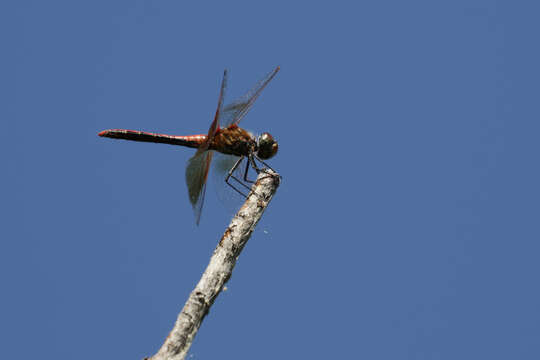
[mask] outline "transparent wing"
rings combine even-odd
[[[269,73],[250,90],[243,96],[237,99],[223,108],[223,111],[220,117],[221,122],[224,127],[234,124],[238,124],[248,112],[262,91],[274,77],[280,69],[279,66]]]
[[[207,138],[205,144],[202,144],[199,151],[208,149],[213,140],[216,133],[220,126],[219,121],[220,123],[220,117],[223,111],[223,102],[225,94],[227,83],[227,71],[225,68],[224,72],[220,92],[218,99],[218,103],[214,119],[209,129]]]
[[[186,182],[188,189],[188,195],[194,211],[196,224],[199,225],[206,189],[206,184],[213,152],[208,150],[219,127],[219,121],[220,115],[223,109],[223,101],[227,84],[227,71],[225,68],[218,99],[218,103],[214,119],[210,126],[206,140],[199,148],[194,156],[189,159],[186,169]]]
[[[209,168],[213,153],[213,151],[201,151],[199,150],[193,157],[189,159],[186,171],[186,181],[188,189],[189,199],[193,208],[195,216],[196,224],[199,225],[206,189],[206,184]]]

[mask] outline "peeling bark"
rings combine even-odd
[[[210,261],[199,282],[191,293],[176,321],[175,325],[162,346],[154,356],[145,359],[158,360],[179,360],[184,359],[203,320],[215,300],[232,274],[236,261],[280,183],[280,178],[278,174],[270,170],[264,170],[267,172],[261,172],[244,204],[232,220],[211,257]]]

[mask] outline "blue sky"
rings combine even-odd
[[[209,187],[200,227],[196,228],[184,181],[184,168],[192,149],[98,138],[97,132],[112,127],[178,134],[205,133],[214,114],[223,68],[230,69],[228,100],[240,95],[278,64],[282,68],[241,124],[254,132],[270,131],[280,143],[280,152],[270,163],[283,177],[283,183],[240,258],[226,292],[218,298],[189,352],[192,359],[228,358],[243,359],[536,359],[540,358],[539,221],[539,88],[538,5],[533,2],[487,1],[242,2],[116,1],[52,1],[5,2],[0,6],[2,125],[2,238],[0,250],[0,279],[2,286],[0,334],[3,357],[89,359],[100,357],[135,359],[154,354],[164,340],[191,289],[195,285],[230,218]]]

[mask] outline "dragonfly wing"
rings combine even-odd
[[[205,143],[201,145],[201,150],[205,150],[208,149],[213,140],[214,137],[220,127],[220,117],[223,111],[223,102],[225,94],[227,83],[227,71],[225,68],[224,72],[219,95],[218,99],[218,103],[214,119],[209,129],[207,138]]]
[[[196,224],[199,225],[205,194],[208,174],[213,152],[208,150],[212,142],[215,135],[219,129],[219,119],[223,109],[223,101],[227,84],[227,70],[224,70],[218,101],[218,103],[214,119],[210,126],[206,140],[202,143],[193,157],[189,159],[186,171],[186,181],[188,188],[188,194],[195,214]]]
[[[243,96],[237,99],[223,108],[223,112],[221,116],[223,126],[225,127],[234,124],[238,124],[248,112],[262,91],[274,77],[281,68],[278,66],[261,80],[249,91]]]
[[[193,208],[195,216],[196,224],[199,225],[206,189],[206,181],[208,176],[209,168],[213,153],[213,151],[203,151],[199,150],[188,162],[186,170],[186,181],[188,188],[189,199]]]

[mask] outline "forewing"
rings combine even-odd
[[[194,211],[196,224],[199,225],[206,189],[206,182],[208,175],[209,168],[213,153],[213,151],[203,151],[199,150],[193,157],[189,159],[186,170],[186,181],[188,188],[188,195]]]
[[[196,224],[199,225],[206,189],[206,185],[210,164],[212,159],[213,151],[208,150],[219,127],[219,119],[223,109],[223,101],[227,84],[227,69],[224,72],[218,99],[218,103],[214,119],[210,126],[206,140],[199,148],[193,157],[189,159],[186,169],[186,182],[188,189],[188,195],[194,211]]]
[[[207,138],[205,143],[201,145],[200,150],[204,150],[208,149],[213,140],[214,137],[220,126],[220,117],[223,111],[223,104],[227,82],[227,71],[225,68],[224,72],[218,99],[218,103],[214,119],[209,129]]]
[[[237,99],[223,108],[223,112],[221,116],[221,122],[224,127],[234,124],[238,124],[248,112],[262,91],[278,72],[280,68],[279,66],[269,73],[250,90],[243,96]]]

